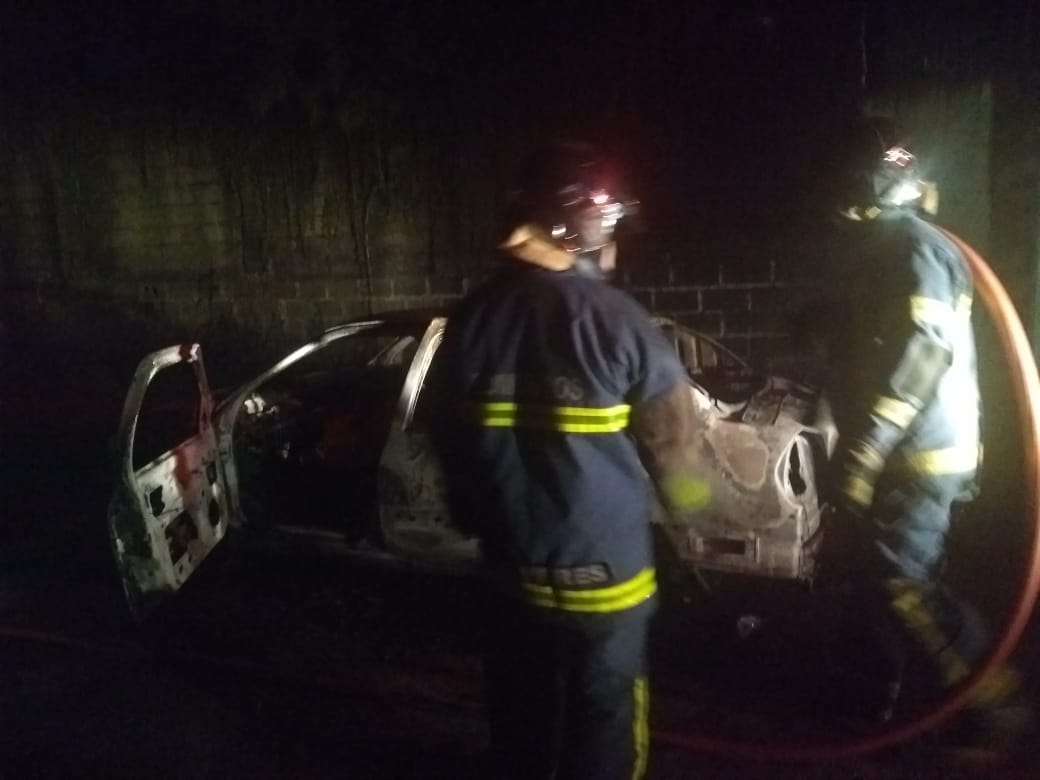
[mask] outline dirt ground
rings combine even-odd
[[[2,777],[211,778],[484,778],[486,734],[481,713],[475,613],[479,595],[471,582],[384,570],[337,560],[293,557],[238,544],[219,551],[177,601],[140,626],[129,622],[117,584],[101,557],[86,556],[66,567],[52,549],[4,575],[0,592],[0,650],[6,684],[0,710]],[[769,676],[757,650],[728,645],[713,654],[696,650],[657,650],[653,726],[659,733],[721,736],[730,739],[824,740],[836,736],[813,713],[781,700],[790,692],[791,676]],[[905,778],[1032,777],[1032,766],[981,768],[949,762],[926,739],[885,752],[841,761],[784,763],[737,760],[731,756],[689,752],[659,741],[653,745],[650,778],[861,778],[868,780]],[[696,670],[683,668],[682,657],[697,661]]]
[[[479,585],[471,581],[381,569],[344,559],[308,557],[258,547],[237,535],[219,549],[176,599],[140,626],[129,620],[106,541],[103,506],[111,474],[99,466],[98,443],[62,437],[57,430],[38,432],[44,446],[24,447],[4,463],[0,531],[0,779],[25,778],[387,778],[487,779],[478,654]],[[930,736],[881,752],[839,760],[791,762],[747,760],[726,752],[688,751],[676,743],[687,737],[806,745],[845,737],[809,691],[824,679],[804,634],[814,629],[793,602],[788,611],[801,619],[774,621],[743,641],[724,625],[669,611],[654,631],[650,779],[685,778],[808,780],[952,780],[956,778],[1032,778],[1040,776],[1040,749],[1028,745],[1014,766],[980,766],[952,760]],[[1034,625],[1016,655],[1033,691],[1040,642]]]

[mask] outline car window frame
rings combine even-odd
[[[403,431],[408,432],[412,430],[416,407],[420,398],[435,355],[443,340],[447,319],[446,315],[432,318],[420,342],[405,378],[397,412]]]

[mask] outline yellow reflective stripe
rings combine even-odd
[[[1023,684],[1021,674],[1014,668],[1001,666],[982,679],[972,692],[969,698],[973,706],[988,707],[995,707],[1009,702],[1021,689]]]
[[[848,476],[843,483],[843,494],[860,506],[866,507],[870,505],[872,501],[874,492],[874,484],[868,480],[855,476]]]
[[[712,492],[709,483],[704,480],[684,475],[671,475],[665,477],[662,481],[661,489],[667,498],[672,508],[680,511],[689,512],[700,510],[710,503]]]
[[[873,472],[880,472],[884,465],[884,459],[880,453],[872,446],[861,440],[856,440],[849,448],[849,457]]]
[[[904,456],[911,469],[921,474],[934,475],[959,474],[972,471],[977,468],[980,457],[980,448],[977,444],[963,445],[940,449],[905,453]]]
[[[949,304],[939,300],[920,296],[910,296],[911,319],[918,324],[927,325],[945,325],[949,320],[953,310]]]
[[[957,313],[962,316],[970,316],[973,302],[972,296],[965,294],[963,294],[959,297],[956,309]]]
[[[898,578],[886,582],[890,594],[893,611],[914,640],[926,653],[937,661],[944,683],[951,686],[966,678],[971,670],[959,653],[951,650],[951,638],[947,632],[942,629],[932,611],[926,604],[917,588]]]
[[[647,679],[643,677],[637,677],[634,682],[633,691],[634,704],[633,725],[633,736],[635,757],[632,776],[632,780],[641,780],[645,775],[647,769],[648,757],[649,729],[648,721],[649,705],[649,696]]]
[[[628,427],[631,406],[624,404],[607,407],[580,407],[521,404],[514,402],[488,402],[471,405],[471,416],[480,424],[486,427],[531,427],[570,433],[609,433],[621,431]]]
[[[971,316],[972,298],[967,295],[960,295],[955,306],[945,301],[924,296],[911,296],[909,300],[911,317],[913,321],[921,325],[948,326],[955,317],[964,318]]]
[[[648,568],[625,582],[604,588],[576,590],[526,583],[522,583],[522,591],[529,602],[537,606],[555,608],[577,612],[611,612],[623,610],[641,603],[652,596],[657,590],[656,578],[654,569]]]
[[[872,411],[873,414],[890,422],[902,429],[906,429],[918,414],[918,409],[911,403],[887,396],[878,396]]]

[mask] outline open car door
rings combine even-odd
[[[414,564],[437,570],[461,573],[475,569],[480,559],[477,538],[463,533],[450,519],[443,470],[430,442],[428,423],[432,415],[445,413],[433,406],[436,402],[423,388],[432,362],[443,337],[446,318],[433,318],[422,339],[405,379],[398,405],[381,458],[379,472],[379,512],[382,537],[388,550]]]
[[[124,405],[117,440],[119,482],[109,508],[108,521],[110,538],[130,609],[138,620],[179,589],[227,533],[229,514],[224,467],[220,460],[217,436],[211,418],[213,403],[198,343],[167,348],[146,356],[139,364]]]

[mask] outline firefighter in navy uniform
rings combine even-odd
[[[923,660],[939,688],[948,689],[963,681],[987,649],[988,640],[975,613],[953,597],[941,579],[946,540],[955,508],[975,496],[980,450],[980,406],[972,325],[973,279],[964,257],[945,235],[919,215],[919,209],[932,210],[933,189],[919,178],[916,157],[901,143],[892,122],[878,118],[859,121],[848,141],[831,193],[839,215],[834,265],[845,297],[834,309],[837,319],[828,323],[832,340],[827,390],[841,437],[835,459],[836,531],[848,544],[854,599],[848,611],[869,621],[868,633],[877,643],[875,683],[860,714],[884,721],[892,716],[908,661]],[[1002,668],[981,685],[960,722],[977,727],[976,739],[1002,719],[1029,717],[1017,705],[1015,672]]]
[[[625,212],[592,148],[580,144],[552,143],[529,160],[510,202],[501,246],[506,262],[488,281],[465,298],[450,316],[433,382],[460,412],[443,420],[433,434],[446,469],[453,515],[479,535],[490,581],[485,686],[493,758],[500,777],[590,780],[643,777],[648,756],[646,637],[657,588],[649,523],[651,485],[676,517],[692,517],[708,500],[706,483],[697,477],[698,424],[689,386],[678,358],[638,302],[604,282],[604,268],[613,265],[613,231]]]

